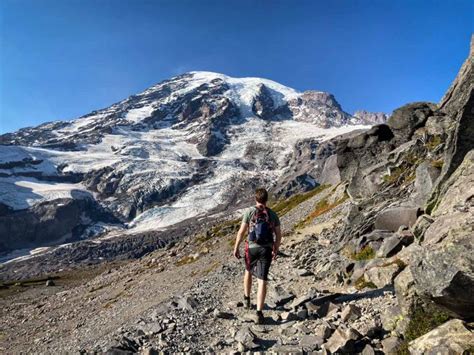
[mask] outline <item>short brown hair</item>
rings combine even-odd
[[[262,204],[266,204],[266,203],[268,199],[268,193],[266,189],[264,188],[257,188],[255,192],[255,197],[256,201]]]

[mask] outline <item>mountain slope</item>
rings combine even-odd
[[[3,251],[22,246],[26,247],[59,240],[71,240],[104,234],[113,229],[128,228],[128,232],[133,233],[162,229],[181,221],[238,207],[247,198],[243,195],[258,184],[283,191],[290,182],[293,190],[303,190],[316,186],[318,179],[314,166],[294,167],[295,158],[309,141],[314,155],[321,142],[344,133],[364,128],[372,122],[346,114],[331,94],[311,91],[301,93],[272,81],[258,78],[232,78],[221,74],[206,72],[191,72],[160,83],[109,107],[68,122],[58,121],[0,136],[0,226],[0,233],[12,236],[0,246]],[[39,218],[32,209],[39,205],[51,215],[64,214],[70,221],[59,226],[51,219]],[[33,234],[31,226],[18,226],[15,222],[21,214],[21,219],[40,220],[41,237]],[[82,213],[80,207],[72,212],[64,208],[64,200],[88,200]],[[102,210],[100,219],[90,210]]]

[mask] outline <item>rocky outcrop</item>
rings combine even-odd
[[[310,122],[324,128],[341,126],[350,123],[351,116],[347,113],[343,111],[340,105],[333,95],[325,92],[307,91],[297,98],[290,100],[287,106],[296,121]]]
[[[460,354],[469,353],[474,347],[474,334],[471,327],[470,329],[467,324],[457,319],[453,319],[411,342],[410,341],[409,348],[410,354],[414,355],[431,354]]]
[[[393,149],[394,145],[390,142],[394,136],[390,128],[386,125],[379,125],[373,127],[369,130],[352,137],[342,140],[338,144],[336,149],[337,155],[337,163],[342,180],[349,181],[348,192],[353,199],[358,199],[368,197],[377,191],[382,182],[381,175],[385,168],[383,161],[383,156]]]
[[[430,197],[436,181],[440,174],[440,169],[435,166],[431,162],[425,161],[420,164],[416,169],[416,177],[414,186],[415,190],[413,201],[416,205],[420,206],[424,206],[428,201]]]
[[[60,242],[68,242],[77,240],[81,237],[98,236],[96,235],[87,235],[87,229],[99,221],[107,221],[111,223],[119,223],[116,219],[101,208],[93,199],[83,196],[83,198],[69,199],[60,199],[41,203],[30,209],[12,212],[0,217],[0,234],[2,238],[0,246],[0,253],[4,253],[16,249],[43,246],[53,244]],[[95,232],[101,233],[107,231],[99,228]],[[90,229],[89,233],[94,234],[94,230]]]
[[[388,119],[388,115],[382,112],[370,112],[363,110],[359,110],[354,113],[353,116],[359,120],[357,121],[363,124],[369,124],[371,125],[382,124],[386,123]]]
[[[270,119],[274,115],[274,111],[275,107],[270,90],[263,84],[258,85],[258,92],[253,101],[252,106],[252,110],[256,116],[265,119]]]
[[[422,244],[423,248],[416,263],[411,265],[418,292],[456,313],[459,317],[470,318],[474,316],[474,301],[471,296],[474,292],[474,241],[472,237],[474,233],[474,149],[466,155],[463,162],[452,175],[447,183],[449,187],[432,216],[436,219],[426,230]]]
[[[449,186],[446,182],[461,163],[467,153],[474,148],[474,34],[471,38],[471,45],[468,57],[462,66],[456,78],[447,92],[439,103],[440,110],[446,114],[449,119],[447,124],[449,128],[449,133],[446,144],[446,149],[443,167],[436,189],[433,193],[430,203],[430,208],[434,207]]]
[[[399,228],[403,226],[410,227],[414,225],[418,217],[421,213],[419,207],[397,207],[393,208],[389,208],[380,212],[377,216],[375,220],[374,227],[377,229],[393,231],[398,231]]]
[[[436,109],[436,105],[431,103],[418,102],[416,103],[408,104],[395,110],[387,122],[387,124],[393,132],[398,142],[403,143],[411,139],[415,131],[419,128],[424,126],[429,116],[433,116],[433,113]]]

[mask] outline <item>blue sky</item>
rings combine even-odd
[[[474,29],[474,0],[435,1],[431,0],[364,1],[336,0],[332,1],[194,0],[146,1],[132,0],[0,0],[0,133],[53,120],[73,118],[110,105],[167,78],[190,70],[204,70],[220,72],[233,76],[257,76],[271,79],[299,90],[315,89],[333,93],[347,112],[359,109],[388,112],[408,102],[424,100],[438,101],[450,84],[468,53],[470,36]]]

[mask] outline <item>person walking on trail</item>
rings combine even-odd
[[[250,297],[252,282],[252,276],[256,276],[258,285],[257,296],[257,320],[258,324],[264,323],[263,309],[266,295],[268,275],[272,260],[276,259],[279,249],[281,241],[281,233],[279,217],[276,213],[266,206],[268,198],[268,192],[263,188],[258,188],[255,193],[256,205],[247,210],[244,214],[241,225],[236,238],[234,250],[234,256],[239,259],[241,258],[239,248],[244,236],[248,233],[248,237],[245,242],[245,266],[246,268],[244,276],[244,296],[245,306],[248,311],[251,307]]]

